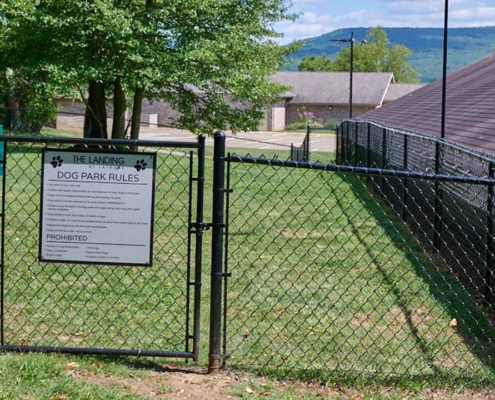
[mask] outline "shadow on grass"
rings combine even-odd
[[[178,359],[162,358],[158,360],[156,358],[140,357],[117,355],[72,355],[72,358],[79,357],[83,359],[88,360],[92,363],[96,361],[107,364],[114,364],[135,370],[163,373],[169,373],[174,372],[179,373],[199,375],[207,375],[208,373],[207,368],[196,363],[188,363],[187,360],[181,361]]]
[[[460,377],[443,371],[436,375],[428,374],[406,375],[392,375],[376,373],[363,372],[359,372],[355,370],[336,370],[320,371],[300,369],[288,369],[276,367],[244,368],[240,367],[239,370],[257,374],[260,376],[268,376],[274,379],[286,380],[291,379],[306,382],[319,382],[325,385],[340,387],[364,388],[372,385],[374,386],[401,389],[413,391],[421,391],[425,388],[433,389],[438,388],[447,388],[452,390],[464,388],[477,389],[482,389],[493,386],[493,381],[476,379],[476,377]]]
[[[418,348],[436,376],[447,381],[454,379],[457,386],[461,381],[470,386],[482,384],[488,380],[492,385],[495,380],[495,347],[492,339],[495,335],[495,330],[488,314],[484,312],[476,302],[475,298],[457,278],[449,273],[442,271],[440,263],[434,260],[423,248],[421,252],[411,251],[420,244],[409,232],[403,222],[377,198],[360,178],[355,175],[340,175],[350,185],[356,197],[363,205],[397,249],[403,253],[414,269],[415,274],[425,282],[428,288],[429,292],[448,314],[451,319],[459,321],[455,330],[471,353],[490,371],[488,375],[477,371],[475,366],[470,366],[474,376],[456,376],[447,370],[438,367],[434,362],[434,351],[429,346],[413,321],[410,307],[402,292],[395,284],[388,272],[381,266],[376,253],[359,234],[358,229],[354,229],[355,233],[375,265],[390,293],[394,296],[396,304],[401,310],[406,319],[409,328]],[[347,218],[349,224],[353,225],[353,216],[349,215],[348,207],[342,204],[342,199],[337,199],[337,203]]]

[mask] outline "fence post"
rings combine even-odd
[[[371,151],[370,147],[371,143],[371,123],[368,122],[367,126],[367,130],[366,149],[366,167],[369,168],[371,167]]]
[[[343,130],[343,131],[340,138],[340,152],[339,163],[343,164],[347,159],[347,150],[346,143],[348,134],[349,136],[350,125],[348,121],[347,121],[343,123],[345,124],[345,130]]]
[[[387,161],[386,152],[387,154],[387,142],[386,144],[387,136],[387,129],[383,127],[382,132],[382,150],[381,169],[385,169]],[[381,176],[380,179],[380,190],[381,196],[385,196],[385,177]]]
[[[214,134],[213,180],[213,188],[212,227],[211,285],[210,312],[210,330],[209,353],[209,362],[208,373],[216,373],[220,369],[221,351],[222,293],[223,267],[223,241],[225,225],[224,226],[225,164],[225,150],[226,136],[224,132],[219,131]]]
[[[367,126],[366,150],[366,167],[369,168],[371,167],[371,123],[368,123]],[[370,179],[370,175],[366,173],[366,181],[369,185]]]
[[[409,183],[408,178],[404,178],[402,188],[402,219],[405,223],[407,219],[407,212],[408,206],[407,202],[408,198],[408,185]],[[404,171],[408,171],[408,136],[404,134],[403,162],[403,167]]]
[[[308,123],[307,128],[306,136],[303,143],[303,148],[304,154],[303,161],[308,162],[310,161],[310,135],[311,129],[309,124]]]
[[[349,121],[349,128],[347,131],[347,135],[345,147],[346,158],[345,161],[350,164],[352,163],[351,156],[352,158],[352,149],[351,145],[352,141],[351,134],[351,127],[355,126],[354,125],[354,122]]]
[[[494,211],[495,207],[494,190],[494,185],[490,184],[488,187],[487,212],[487,227],[486,242],[485,259],[484,282],[484,289],[483,293],[484,303],[491,306],[492,291],[491,284],[494,271]],[[489,177],[492,181],[495,177],[495,167],[494,163],[489,163]]]
[[[433,226],[434,230],[433,235],[433,245],[436,252],[440,252],[441,248],[442,225],[443,203],[443,188],[438,179],[435,179],[434,192],[434,205]],[[441,144],[437,140],[436,144],[435,155],[435,174],[438,175],[441,173],[442,169],[441,148]]]
[[[355,130],[355,134],[354,153],[354,166],[357,166],[358,164],[358,146],[359,128],[359,124],[360,123],[356,122]]]
[[[202,288],[201,283],[197,284],[199,279],[201,281],[203,253],[203,227],[199,228],[204,222],[204,196],[205,174],[205,147],[206,139],[205,135],[200,135],[198,139],[200,146],[198,153],[197,191],[197,200],[196,221],[198,225],[196,232],[195,266],[194,279],[194,312],[193,335],[193,351],[195,355],[194,361],[198,361],[200,338],[200,314],[199,310],[201,309],[201,292]]]

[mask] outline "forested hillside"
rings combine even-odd
[[[403,44],[414,52],[409,60],[412,65],[418,69],[421,81],[427,83],[440,78],[442,74],[443,50],[443,28],[383,28],[386,32],[390,43]],[[495,27],[462,28],[449,28],[448,45],[448,73],[452,72],[479,59],[495,50]],[[305,55],[313,54],[317,55],[326,54],[333,58],[342,47],[350,44],[340,44],[332,41],[339,39],[349,39],[353,31],[357,46],[366,36],[367,28],[350,28],[346,29],[340,29],[318,37],[308,39],[302,49],[292,56],[291,63],[286,66],[285,70],[297,70],[297,66]]]

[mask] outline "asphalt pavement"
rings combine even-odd
[[[305,137],[305,133],[281,132],[263,132],[243,132],[235,134],[227,133],[227,148],[249,148],[262,150],[266,149],[283,150],[290,150],[292,144],[297,147],[301,145]],[[164,128],[141,128],[140,139],[147,140],[182,141],[192,141],[196,140],[196,136],[188,131],[176,129]],[[322,134],[314,133],[310,135],[310,145],[311,151],[335,152],[335,134]],[[213,145],[213,139],[207,136],[206,145]]]

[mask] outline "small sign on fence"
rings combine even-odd
[[[152,153],[129,153],[74,151],[69,150],[44,150],[42,164],[41,213],[39,259],[46,262],[63,262],[109,264],[135,265],[152,266],[153,220],[155,181],[156,155]]]

